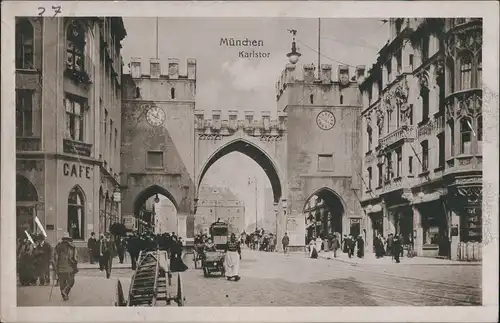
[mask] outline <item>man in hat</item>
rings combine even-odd
[[[102,261],[102,263],[106,272],[106,278],[110,278],[112,264],[112,260],[114,256],[115,252],[114,248],[114,244],[111,240],[111,236],[109,232],[106,232],[102,241],[101,239],[100,248],[100,254]]]
[[[45,237],[43,234],[39,234],[36,238],[36,245],[34,249],[34,258],[36,271],[40,286],[47,285],[50,283],[50,264],[52,257],[52,248],[49,243],[45,242]]]
[[[54,268],[58,276],[60,289],[63,300],[68,300],[69,293],[75,282],[75,276],[78,271],[77,265],[78,261],[78,257],[77,250],[73,243],[71,237],[70,239],[69,233],[65,232],[63,235],[62,240],[56,245],[54,255]]]

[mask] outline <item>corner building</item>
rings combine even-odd
[[[373,239],[379,234],[387,237],[389,233],[402,234],[405,248],[413,249],[418,256],[471,260],[481,260],[481,228],[482,164],[481,69],[482,19],[390,19],[390,41],[380,50],[378,60],[369,71],[367,78],[360,86],[363,98],[362,126],[363,136],[363,167],[364,188],[362,194],[362,205],[365,211],[365,228],[367,235],[368,252],[373,251]]]
[[[39,218],[47,233],[47,241],[54,245],[67,231],[80,249],[82,257],[86,256],[86,241],[92,232],[101,233],[107,230],[112,223],[119,221],[120,207],[119,190],[120,185],[121,85],[121,41],[126,35],[122,18],[82,17],[78,18],[16,18],[16,203],[17,235],[24,235],[23,231],[40,232],[35,223],[35,215]]]

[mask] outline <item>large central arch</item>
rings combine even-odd
[[[198,196],[200,185],[206,173],[213,164],[223,157],[233,152],[239,152],[249,157],[253,160],[263,169],[270,181],[273,192],[273,198],[275,203],[279,202],[283,194],[282,181],[275,162],[272,159],[265,151],[251,142],[242,138],[239,138],[229,142],[221,147],[212,154],[205,163],[202,168],[196,184],[196,196]]]

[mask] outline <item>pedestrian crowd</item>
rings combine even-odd
[[[341,234],[336,232],[325,237],[317,236],[318,237],[313,236],[310,240],[307,246],[307,251],[310,258],[318,258],[320,252],[332,252],[335,259],[337,256],[338,250],[342,249],[342,252],[347,254],[349,258],[353,257],[355,253],[358,258],[364,258],[364,241],[361,235],[355,236],[351,235],[344,235],[343,239],[340,238]]]
[[[390,256],[397,262],[395,263],[400,263],[400,257],[402,257],[404,251],[402,243],[403,243],[403,239],[402,235],[394,235],[390,232],[386,240],[380,233],[375,237],[373,241],[374,250],[376,258],[382,258],[385,256]]]
[[[241,236],[241,243],[248,247],[250,249],[259,251],[272,252],[276,251],[277,239],[276,235],[270,232],[266,232],[263,228],[259,229],[261,230],[257,229],[253,232],[247,234],[244,231]]]

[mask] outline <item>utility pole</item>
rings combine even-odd
[[[321,47],[321,18],[318,18],[318,79],[320,78],[321,64],[321,53],[320,55]]]
[[[156,17],[156,59],[159,59],[159,17]]]
[[[255,192],[255,208],[256,226],[256,230],[258,230],[258,202],[257,185],[257,180],[256,176],[254,176]]]

